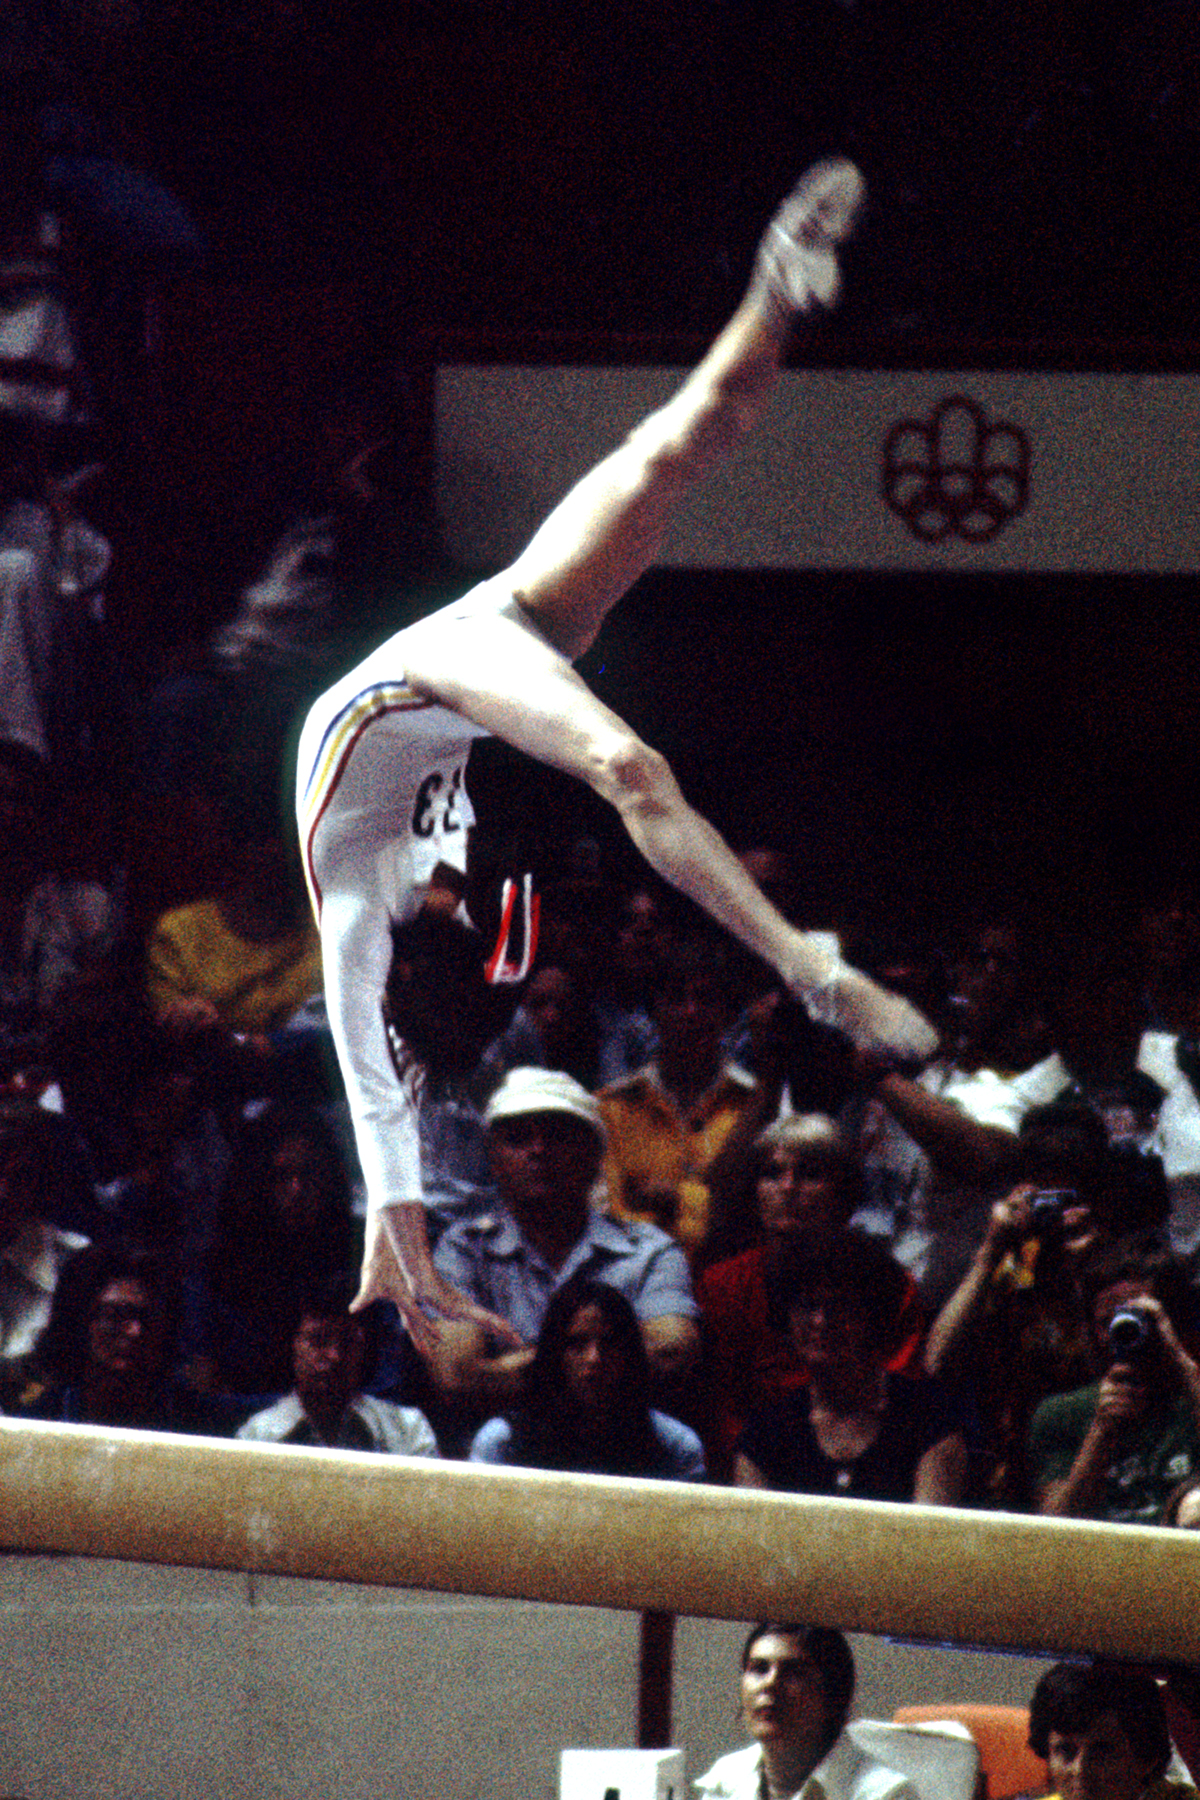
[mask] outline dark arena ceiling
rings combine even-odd
[[[868,172],[876,208],[847,297],[845,325],[915,340],[948,333],[1023,339],[1140,340],[1191,337],[1200,189],[1193,175],[1200,108],[1200,26],[1189,0],[753,0],[388,0],[9,0],[0,41],[10,67],[37,62],[50,88],[87,109],[118,150],[162,181],[194,212],[216,269],[255,282],[351,273],[385,288],[407,323],[457,329],[708,332],[734,297],[761,220],[803,161],[832,146],[853,152]]]

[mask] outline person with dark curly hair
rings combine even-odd
[[[957,1406],[939,1383],[894,1373],[887,1366],[898,1345],[908,1287],[906,1273],[875,1237],[849,1228],[843,1232],[815,1231],[799,1234],[775,1266],[769,1297],[774,1318],[787,1322],[797,1354],[809,1371],[809,1385],[752,1414],[736,1448],[734,1485],[776,1488],[795,1492],[950,1505],[962,1498],[968,1463],[967,1439]]]
[[[64,1265],[52,1300],[49,1318],[31,1357],[31,1378],[17,1410],[21,1416],[63,1422],[224,1435],[235,1427],[239,1415],[233,1407],[195,1394],[176,1379],[173,1364],[181,1301],[178,1284],[167,1265],[154,1253],[138,1245],[113,1243],[89,1246],[76,1252]]]
[[[438,1443],[429,1422],[417,1407],[398,1403],[362,1391],[377,1371],[385,1328],[380,1305],[352,1314],[348,1309],[357,1289],[354,1279],[348,1272],[313,1281],[297,1298],[290,1336],[293,1382],[291,1390],[272,1406],[256,1412],[238,1428],[237,1437],[246,1441],[431,1457],[438,1456]]]
[[[1194,1800],[1196,1790],[1186,1783],[1166,1778],[1173,1752],[1161,1690],[1150,1670],[1130,1665],[1099,1662],[1089,1664],[1059,1663],[1047,1670],[1038,1681],[1030,1705],[1029,1747],[1046,1760],[1054,1800]]]

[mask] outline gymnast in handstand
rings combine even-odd
[[[306,873],[322,939],[326,998],[367,1188],[367,1234],[359,1304],[390,1297],[418,1348],[429,1348],[440,1317],[473,1319],[509,1338],[511,1332],[442,1282],[430,1260],[422,1195],[417,1112],[424,1045],[389,979],[405,923],[437,915],[466,942],[479,941],[463,904],[471,812],[463,776],[472,739],[489,734],[585,782],[615,807],[629,835],[651,866],[770,966],[812,1015],[862,1044],[917,1060],[933,1053],[935,1036],[922,1015],[829,952],[828,940],[796,930],[773,908],[716,831],[687,804],[666,762],[591,692],[571,665],[592,643],[609,610],[654,560],[678,499],[728,455],[759,421],[778,375],[793,324],[803,313],[835,303],[839,285],[837,247],[852,231],[864,194],[856,167],[837,159],[811,168],[779,209],[761,240],[749,289],[739,308],[684,386],[569,492],[511,566],[452,604],[393,635],[317,701],[308,717],[299,747],[298,816]],[[508,914],[492,955],[484,943],[473,954],[479,984],[522,975],[529,960],[533,921],[525,919],[516,954],[511,887]]]

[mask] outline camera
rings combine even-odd
[[[1109,1324],[1106,1338],[1108,1351],[1112,1361],[1130,1362],[1145,1361],[1157,1352],[1158,1342],[1154,1321],[1141,1309],[1131,1306],[1120,1308],[1114,1312]]]
[[[1032,1234],[1044,1242],[1061,1241],[1063,1230],[1063,1215],[1066,1209],[1078,1205],[1078,1194],[1072,1189],[1046,1189],[1035,1191],[1030,1197],[1030,1229]]]

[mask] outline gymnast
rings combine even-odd
[[[852,163],[833,159],[810,168],[767,226],[745,299],[684,386],[569,492],[511,566],[452,604],[394,634],[316,702],[305,723],[298,756],[298,818],[306,875],[322,941],[326,1000],[367,1187],[367,1231],[359,1306],[390,1297],[419,1350],[436,1341],[438,1318],[474,1320],[509,1341],[513,1332],[448,1287],[431,1265],[422,1196],[417,1111],[425,1066],[437,1061],[438,1016],[463,1027],[471,986],[520,981],[531,960],[536,921],[534,898],[510,883],[494,951],[479,937],[465,904],[470,808],[463,776],[472,739],[489,734],[587,783],[615,807],[631,839],[653,868],[768,964],[811,1014],[861,1044],[916,1061],[933,1053],[936,1036],[918,1012],[831,953],[827,939],[796,930],[773,908],[716,831],[687,804],[665,760],[594,696],[571,664],[591,645],[608,611],[654,559],[675,505],[757,425],[779,372],[793,324],[803,313],[835,303],[840,283],[837,247],[851,233],[863,199],[863,180]],[[459,963],[455,998],[429,990],[430,954],[435,970]],[[425,973],[405,986],[395,973],[423,954]],[[424,949],[405,943],[414,928]]]

